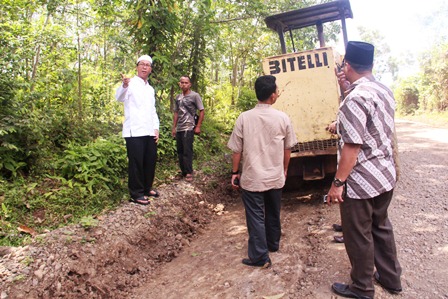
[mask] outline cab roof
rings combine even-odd
[[[265,18],[266,25],[271,29],[277,32],[281,31],[285,32],[290,30],[299,29],[305,27],[316,25],[347,18],[353,18],[353,14],[350,5],[349,0],[337,0],[332,2],[317,5],[305,8],[269,16]]]

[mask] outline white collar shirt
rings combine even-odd
[[[130,81],[127,88],[123,88],[122,84],[117,90],[115,96],[118,102],[124,102],[124,111],[125,119],[123,124],[122,137],[156,136],[155,130],[159,130],[159,120],[155,106],[155,93],[154,89],[148,82],[137,76],[134,76]]]

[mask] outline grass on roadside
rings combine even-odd
[[[71,224],[79,224],[85,227],[93,226],[98,215],[113,209],[123,202],[129,199],[126,174],[120,170],[124,161],[110,163],[112,168],[109,172],[105,174],[105,163],[98,165],[98,160],[91,161],[92,155],[83,147],[69,152],[63,160],[72,175],[64,177],[60,176],[18,177],[13,180],[7,180],[0,178],[0,246],[19,246],[29,244],[33,239],[32,235],[41,233]],[[194,169],[201,175],[209,175],[220,174],[228,168],[223,161],[222,151],[224,147],[222,141],[214,145],[214,151],[210,151],[210,147],[198,141],[198,148],[195,152]],[[171,182],[171,178],[178,172],[177,158],[172,157],[159,160],[156,166],[156,177],[154,183],[156,189],[158,185]],[[99,154],[100,157],[107,157],[117,159],[118,155],[114,154],[107,155]],[[81,168],[86,170],[77,172]],[[95,147],[90,146],[89,150]],[[123,147],[121,152],[125,152]]]
[[[444,128],[448,128],[448,111],[440,112],[424,112],[416,111],[414,114],[410,115],[403,115],[397,114],[397,118],[403,119],[411,121],[419,122],[423,123],[436,127]]]

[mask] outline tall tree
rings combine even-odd
[[[423,54],[420,59],[420,66],[422,71],[421,76],[420,95],[419,102],[423,110],[432,111],[448,111],[448,41],[445,44],[437,45]]]
[[[375,76],[380,80],[389,73],[393,80],[397,80],[398,70],[398,63],[396,59],[392,56],[390,47],[385,40],[384,36],[377,30],[372,30],[365,27],[360,26],[358,29],[362,40],[371,43],[375,46],[374,71]]]

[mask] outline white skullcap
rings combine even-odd
[[[143,60],[148,61],[152,64],[152,58],[148,55],[143,55],[139,57],[137,61],[137,64],[141,61]]]

